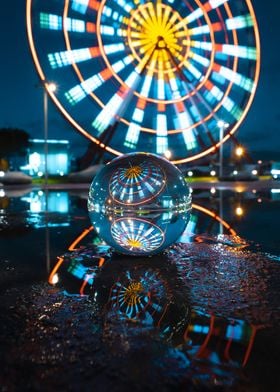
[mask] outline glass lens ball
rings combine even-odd
[[[114,159],[102,168],[93,181],[89,189],[88,208],[91,221],[100,238],[120,253],[143,256],[159,253],[178,239],[186,227],[190,216],[191,204],[191,196],[190,189],[178,168],[162,157],[146,153],[131,153]]]

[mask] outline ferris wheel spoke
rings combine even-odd
[[[171,7],[166,7],[163,10],[162,14],[161,12],[161,24],[165,30],[167,27],[167,25],[171,15],[172,18],[172,11]],[[161,9],[158,3],[157,6],[158,10]],[[158,11],[157,11],[158,13],[160,12]]]
[[[123,113],[129,104],[129,101],[132,97],[132,93],[136,86],[140,82],[139,74],[136,72],[134,70],[124,82],[124,85],[119,88],[118,92],[114,94],[107,104],[103,108],[100,113],[95,119],[92,124],[94,128],[96,128],[99,134],[105,131],[108,126],[114,124]]]
[[[246,14],[246,15],[229,18],[225,20],[225,24],[227,28],[227,30],[234,30],[248,28],[253,26],[254,24],[254,20],[250,14]]]
[[[125,45],[121,42],[117,42],[119,43],[116,43],[104,45],[104,51],[107,56],[110,55],[115,55],[117,53],[121,53],[125,52]]]
[[[84,34],[87,32],[91,32],[87,25],[85,21],[80,19],[70,18],[65,19],[61,16],[53,14],[44,13],[40,13],[40,25],[42,29],[45,29],[57,31],[61,31],[65,29],[68,33],[69,32],[80,34]]]
[[[184,21],[186,24],[190,24],[203,16],[203,10],[201,8],[197,8],[190,13],[190,14],[185,17]]]
[[[191,96],[190,100],[192,104],[192,107],[195,108],[195,112],[199,115],[197,116],[199,119],[203,119],[203,116],[207,117],[207,115],[209,116],[210,115],[217,119],[218,122],[217,114],[216,116],[215,112],[212,109],[210,105],[204,97],[199,91],[197,95],[200,101],[196,104],[193,98]],[[204,135],[208,135],[207,136],[210,141],[212,145],[215,145],[216,143],[205,122],[200,120],[201,126],[204,132]],[[200,105],[203,105],[207,112],[206,116],[204,115],[203,115]],[[198,131],[195,135],[199,143],[205,144],[204,143],[201,138],[198,137]],[[193,87],[192,85],[191,83],[191,87]]]
[[[112,3],[123,10],[129,15],[134,6],[133,2],[131,2],[124,0],[113,0]]]
[[[100,51],[98,47],[87,47],[89,48],[84,48],[62,51],[48,54],[48,57],[51,68],[54,69],[63,67],[68,66],[74,63],[78,63],[90,60],[93,58],[99,57],[101,55]]]
[[[237,120],[240,118],[243,112],[243,110],[229,97],[225,97],[223,101],[222,106],[231,116]]]
[[[219,75],[235,84],[238,87],[242,88],[248,92],[252,92],[256,87],[255,83],[254,82],[251,78],[246,77],[237,72],[233,71],[230,69],[226,67],[222,66],[217,66],[217,71]]]
[[[208,2],[212,9],[215,9],[228,2],[230,1],[228,0],[209,0],[209,2]],[[206,3],[206,8],[208,8],[207,5]]]
[[[208,68],[210,64],[210,61],[208,57],[202,56],[191,51],[190,50],[189,55],[190,59],[202,66]]]
[[[112,65],[112,70],[109,68],[105,68],[98,73],[85,80],[83,80],[80,84],[76,85],[66,92],[65,95],[68,101],[73,105],[77,103],[87,96],[91,94],[114,76],[113,71],[117,74],[119,73],[126,67],[130,64],[132,60],[130,56],[128,56],[118,61]]]
[[[158,16],[155,11],[155,9],[152,3],[150,2],[148,2],[147,5],[147,10],[149,23],[153,26],[156,26],[158,24],[159,20]]]
[[[100,74],[96,75],[95,75],[81,83],[73,87],[69,90],[65,92],[65,96],[68,101],[71,105],[74,105],[81,101],[91,93],[93,92],[105,82],[105,80],[101,78]]]
[[[201,41],[191,40],[190,45],[190,46],[194,48],[199,49],[210,52],[213,50],[213,46],[212,42],[208,41]]]
[[[65,96],[71,105],[74,105],[84,99],[84,98],[92,93],[101,86],[109,79],[113,76],[113,75],[110,69],[106,68],[97,74],[92,76],[86,80],[82,81],[80,84],[76,85],[69,90],[65,92]]]
[[[257,60],[257,53],[256,48],[252,47],[234,45],[222,44],[224,45],[217,44],[215,47],[216,52],[220,52],[226,55],[251,60]]]
[[[167,119],[165,114],[163,113],[158,113],[156,117],[156,150],[157,154],[164,154],[168,149],[168,140],[167,123]]]
[[[177,114],[176,119],[175,128],[180,129],[182,130],[182,134],[183,142],[185,146],[187,151],[194,150],[197,146],[197,139],[194,130],[191,128],[194,122],[191,113],[188,108],[186,108],[184,104],[182,102],[178,102],[180,103],[175,104],[175,109]]]
[[[126,147],[136,150],[136,147],[139,141],[140,134],[141,128],[140,123],[141,125],[144,114],[142,110],[141,117],[142,117],[139,122],[139,123],[132,121],[131,121],[127,130],[124,143]],[[135,113],[134,111],[134,115],[135,117]]]
[[[166,46],[166,51],[171,62],[175,68],[177,72],[178,73],[180,78],[184,81],[188,82],[190,81],[188,77],[187,77],[183,71],[179,66],[175,57],[172,53],[170,49],[167,47]],[[179,58],[180,60],[180,57]]]
[[[186,61],[184,62],[185,70],[186,70],[197,80],[199,81],[202,77],[203,76],[201,71],[196,68],[190,61]]]
[[[210,28],[207,24],[192,28],[188,30],[188,34],[191,36],[189,37],[201,35],[210,34]]]
[[[72,0],[71,7],[72,10],[78,13],[85,15],[89,6],[90,0]]]

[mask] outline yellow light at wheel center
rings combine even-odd
[[[136,248],[142,248],[142,243],[138,240],[132,239],[128,239],[127,242],[128,245],[133,247]]]
[[[141,283],[139,282],[133,282],[135,283],[131,283],[127,288],[124,294],[124,302],[125,302],[130,306],[132,306],[139,302],[140,300],[139,296],[143,290],[143,287]]]
[[[177,44],[177,41],[175,37],[174,32],[172,32],[170,27],[167,26],[162,24],[157,18],[156,22],[149,20],[146,28],[142,33],[142,39],[144,40],[148,40],[155,45],[157,45],[162,48],[166,46],[166,45],[173,46],[176,41]]]
[[[141,65],[144,61],[146,68],[153,68],[153,73],[158,68],[154,62],[161,63],[157,51],[162,51],[161,59],[166,58],[169,60],[164,62],[162,69],[165,73],[170,71],[170,63],[169,65],[170,56],[177,56],[181,61],[186,59],[188,49],[182,45],[181,38],[187,38],[188,34],[187,26],[184,23],[178,12],[174,10],[169,6],[159,2],[155,5],[149,3],[140,5],[132,15],[130,23],[131,28],[128,35],[130,47],[134,56]]]
[[[161,37],[159,37],[158,40],[158,47],[161,48],[165,48],[166,46],[165,40]]]
[[[130,179],[134,177],[138,177],[142,172],[142,170],[140,166],[131,166],[133,167],[129,168],[126,170],[124,175],[125,177]]]

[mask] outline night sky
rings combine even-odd
[[[39,80],[30,54],[25,31],[25,0],[1,1],[1,12],[0,16],[1,30],[1,53],[0,128],[7,127],[15,127],[26,130],[33,137],[43,137],[43,93],[39,85]],[[280,83],[280,51],[279,47],[280,27],[279,20],[280,2],[273,1],[252,0],[254,6],[259,26],[261,39],[261,73],[257,91],[253,104],[245,120],[236,135],[239,141],[243,143],[256,158],[263,159],[271,158],[280,160],[280,101],[279,97]],[[67,122],[56,108],[50,102],[49,107],[49,137],[66,138],[74,142],[75,147],[80,146],[78,153],[84,150],[87,143]]]

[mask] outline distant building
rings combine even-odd
[[[63,176],[69,173],[70,160],[69,159],[69,140],[63,140],[47,139],[47,146],[44,139],[31,139],[27,155],[27,164],[21,167],[21,170],[32,176],[37,176],[39,177],[44,176],[46,167],[47,168],[48,174],[54,176]],[[47,150],[47,163],[45,160],[46,154]]]
[[[280,162],[272,162],[271,165],[271,170],[270,172],[273,178],[276,179],[280,179]]]

